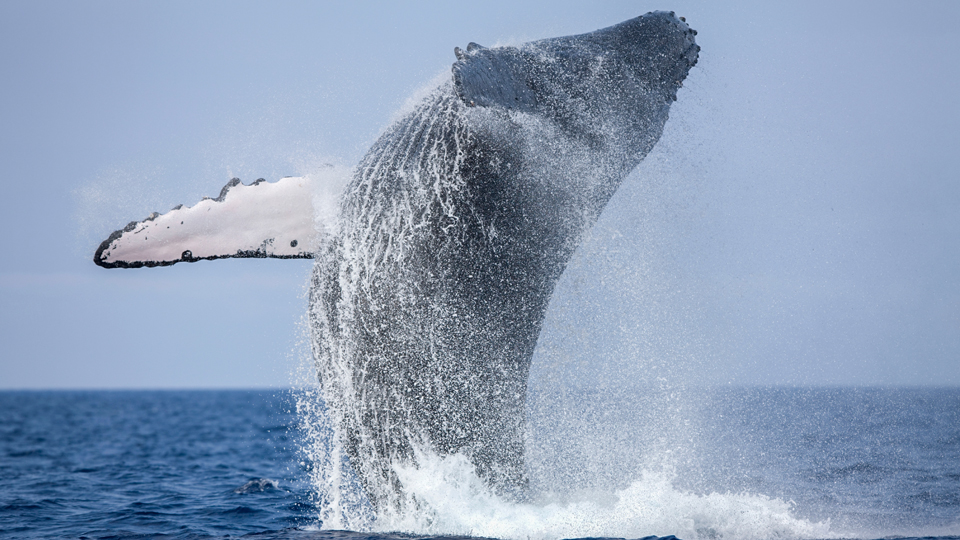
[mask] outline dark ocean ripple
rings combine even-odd
[[[0,391],[0,536],[7,538],[219,538],[389,540],[456,537],[417,536],[320,530],[306,466],[299,452],[294,397],[285,391]],[[831,519],[833,531],[858,531],[861,538],[895,537],[899,531],[929,530],[949,535],[960,529],[960,389],[741,389],[717,391],[701,400],[704,429],[691,451],[698,457],[679,471],[678,488],[696,492],[716,491],[761,493],[793,502],[798,516],[813,520]]]
[[[6,486],[0,496],[0,529],[7,535],[23,537],[86,537],[101,538],[164,534],[181,538],[237,536],[262,531],[278,531],[312,523],[312,506],[298,463],[296,446],[289,433],[294,420],[290,395],[280,392],[222,391],[98,391],[94,392],[0,392],[0,474]]]

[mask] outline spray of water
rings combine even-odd
[[[633,285],[616,287],[631,305],[659,304],[664,311],[672,309],[669,300],[658,296],[657,289],[672,290],[668,267],[654,246],[665,243],[650,218],[642,224],[643,255],[632,267],[598,272],[593,261],[611,259],[602,246],[610,230],[603,223],[579,249],[558,288],[535,359],[535,375],[527,405],[526,468],[530,489],[522,499],[501,496],[479,477],[469,458],[462,454],[441,456],[424,447],[416,447],[414,460],[399,460],[391,466],[402,487],[400,503],[375,510],[355,473],[321,387],[317,384],[314,355],[304,355],[297,402],[304,452],[321,528],[421,534],[453,534],[515,539],[548,539],[591,536],[636,537],[673,534],[686,539],[739,538],[743,539],[836,537],[828,522],[816,523],[794,517],[790,502],[750,493],[695,492],[680,488],[675,466],[687,459],[697,435],[696,414],[683,385],[697,361],[683,358],[694,354],[680,345],[666,346],[663,342],[684,342],[678,323],[644,312],[649,329],[621,328],[622,334],[648,336],[648,344],[616,347],[622,364],[634,366],[625,375],[637,383],[618,390],[605,383],[611,373],[593,373],[594,387],[583,387],[592,377],[580,363],[616,364],[608,358],[584,358],[583,345],[590,340],[571,339],[579,322],[591,313],[591,287],[601,281]],[[336,231],[338,217],[330,200],[352,172],[338,167],[323,169],[324,181],[318,183],[318,227],[322,231]],[[644,199],[643,204],[657,206],[677,194],[656,188],[670,183],[662,177],[664,156],[652,155],[641,174],[646,174],[645,189],[627,195]],[[586,313],[574,307],[587,305]],[[662,220],[677,219],[672,213]]]
[[[309,463],[322,529],[344,529],[375,532],[401,532],[422,535],[463,535],[512,539],[555,539],[577,537],[642,537],[650,535],[672,535],[691,540],[730,538],[757,540],[772,538],[792,539],[834,537],[828,522],[816,523],[793,517],[791,503],[761,495],[745,493],[692,493],[676,487],[670,452],[659,456],[629,456],[646,465],[638,469],[621,471],[621,481],[629,479],[624,487],[596,487],[602,480],[583,490],[569,485],[554,486],[556,490],[542,488],[565,474],[531,478],[542,490],[528,494],[527,500],[519,501],[498,496],[475,472],[473,464],[463,455],[440,456],[418,448],[415,464],[396,464],[395,471],[404,486],[402,512],[388,508],[379,514],[373,512],[335,436],[336,431],[324,409],[322,397],[313,389],[302,389],[297,402],[305,438],[304,454]],[[597,445],[613,444],[617,441],[594,441]]]
[[[555,283],[619,185],[658,141],[680,80],[697,56],[691,30],[668,14],[652,15],[667,24],[660,50],[678,46],[676,53],[657,55],[669,77],[605,61],[601,50],[578,56],[569,52],[594,43],[576,41],[573,50],[554,40],[468,65],[471,50],[461,52],[457,84],[474,77],[471,65],[509,69],[514,61],[528,69],[553,65],[556,45],[576,78],[545,69],[538,81],[542,93],[556,98],[541,107],[507,76],[495,86],[517,107],[507,112],[469,105],[501,94],[483,92],[488,72],[480,68],[476,87],[446,83],[429,93],[385,133],[355,171],[336,213],[326,211],[317,223],[321,231],[336,231],[317,258],[310,294],[310,373],[314,367],[322,378],[320,386],[305,385],[297,404],[323,528],[518,538],[677,535],[687,538],[807,538],[827,535],[828,526],[793,518],[789,503],[759,495],[689,492],[677,487],[674,465],[684,458],[684,444],[695,436],[679,384],[662,384],[677,372],[656,368],[683,360],[666,346],[642,358],[625,349],[620,355],[654,374],[636,384],[645,412],[634,418],[591,417],[587,429],[575,426],[592,394],[562,381],[546,392],[560,389],[567,402],[536,394],[526,403],[529,363]],[[618,43],[616,29],[603,47],[647,59],[633,41]],[[548,337],[538,352],[540,358],[562,357],[570,348]]]

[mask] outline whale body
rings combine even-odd
[[[590,33],[492,49],[473,44],[457,50],[451,76],[384,132],[361,161],[340,197],[336,224],[324,234],[309,231],[312,217],[294,209],[305,197],[296,191],[310,179],[291,178],[246,186],[232,180],[218,198],[152,217],[114,233],[98,249],[94,261],[105,267],[159,266],[208,258],[241,257],[316,258],[308,297],[312,349],[327,410],[366,494],[375,510],[400,510],[406,502],[394,467],[415,464],[422,453],[465,456],[496,494],[521,497],[526,484],[523,461],[526,387],[530,364],[553,289],[586,231],[593,225],[615,190],[658,141],[679,87],[699,56],[692,29],[672,12],[654,12]],[[261,201],[252,191],[278,185],[272,199],[240,205],[252,209],[244,219],[224,206],[231,201]],[[201,219],[223,214],[221,229],[201,224]]]

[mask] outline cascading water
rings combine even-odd
[[[825,530],[790,516],[786,504],[752,495],[694,495],[673,489],[667,448],[617,448],[620,453],[644,455],[634,470],[620,471],[617,483],[556,470],[587,464],[546,458],[528,436],[538,430],[526,423],[529,364],[554,287],[575,251],[619,185],[659,139],[675,89],[697,56],[691,30],[671,14],[654,14],[591,35],[540,42],[518,49],[487,50],[474,45],[459,53],[453,83],[442,83],[386,132],[356,169],[343,194],[335,224],[319,227],[331,233],[318,253],[310,289],[309,328],[320,388],[303,393],[299,407],[324,527],[523,538],[667,534],[765,536],[810,536]],[[652,31],[639,47],[676,48],[677,56],[666,55],[665,75],[652,66],[632,67],[636,35]],[[513,86],[517,65],[533,74],[539,97]],[[532,415],[533,423],[563,412],[578,414],[570,404],[553,404],[545,416]],[[583,436],[560,419],[559,430],[568,441]],[[507,109],[470,106],[507,98]],[[645,426],[671,438],[661,419]],[[489,87],[490,70],[508,76]],[[644,426],[629,423],[613,427],[632,432]],[[472,66],[481,66],[480,79],[473,80]],[[742,519],[729,524],[730,508]]]
[[[760,494],[692,490],[680,487],[687,480],[678,471],[696,449],[700,411],[683,385],[690,379],[679,366],[669,373],[638,358],[633,374],[646,370],[642,392],[636,387],[606,387],[602,392],[576,386],[577,381],[556,379],[577,376],[574,370],[561,375],[562,355],[578,356],[577,343],[558,344],[560,333],[548,328],[534,361],[553,363],[557,370],[542,369],[526,405],[525,468],[530,490],[520,499],[496,493],[478,474],[465,454],[441,455],[429,449],[411,448],[414,458],[389,464],[402,488],[400,505],[379,510],[372,506],[339,438],[335,409],[328,406],[321,388],[306,383],[298,395],[298,412],[305,441],[303,450],[314,488],[322,528],[424,534],[454,534],[517,539],[549,539],[594,536],[637,537],[674,534],[681,538],[818,538],[839,536],[827,524],[796,517],[792,503]],[[559,282],[547,324],[553,328],[576,324],[578,315],[570,305],[580,293],[576,281],[600,278],[592,261],[604,259],[601,246],[589,238],[570,262],[571,273]],[[350,178],[351,170],[328,169],[323,184],[340,186]],[[313,355],[305,360],[304,378],[313,378]],[[644,276],[648,280],[666,279],[650,269]],[[328,231],[332,225],[324,220],[320,228]],[[643,172],[655,173],[656,162]],[[647,176],[646,184],[657,182]],[[683,361],[677,355],[669,361]]]
[[[548,304],[562,272],[620,184],[657,143],[680,83],[698,56],[692,30],[673,14],[653,13],[595,33],[532,43],[518,48],[487,49],[474,45],[457,53],[453,82],[443,83],[382,135],[354,172],[340,200],[339,213],[317,255],[310,291],[309,328],[320,390],[303,394],[300,404],[324,526],[514,537],[667,534],[724,527],[709,516],[717,506],[736,505],[767,533],[810,525],[790,518],[782,503],[747,495],[713,499],[673,490],[668,463],[646,457],[642,468],[628,472],[636,481],[594,486],[595,497],[550,482],[549,468],[525,451],[527,383],[530,366]],[[707,516],[689,523],[690,507]],[[664,502],[680,512],[662,511]]]
[[[309,321],[312,355],[321,386],[302,392],[299,407],[321,520],[325,528],[521,538],[677,535],[686,538],[807,538],[837,536],[827,523],[795,516],[790,502],[758,494],[721,492],[707,481],[693,490],[703,411],[686,381],[628,351],[622,351],[643,375],[619,392],[584,388],[563,379],[553,386],[535,385],[528,401],[528,376],[549,301],[566,303],[561,276],[597,219],[619,186],[659,140],[671,102],[698,52],[690,29],[672,14],[655,13],[591,34],[532,43],[516,48],[458,50],[453,81],[443,82],[382,135],[347,181],[334,224],[319,227],[329,233],[318,254],[311,282]],[[542,361],[557,351],[548,335],[539,354]],[[668,354],[667,362],[684,364],[684,354]]]

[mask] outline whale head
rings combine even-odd
[[[572,139],[584,141],[603,153],[622,158],[622,169],[630,170],[646,155],[658,138],[672,103],[688,72],[697,62],[700,48],[695,41],[696,32],[672,12],[652,12],[610,27],[584,34],[536,41],[513,47],[486,48],[472,43],[465,50],[455,49],[458,60],[453,66],[454,87],[459,97],[468,105],[525,113],[552,120]]]

